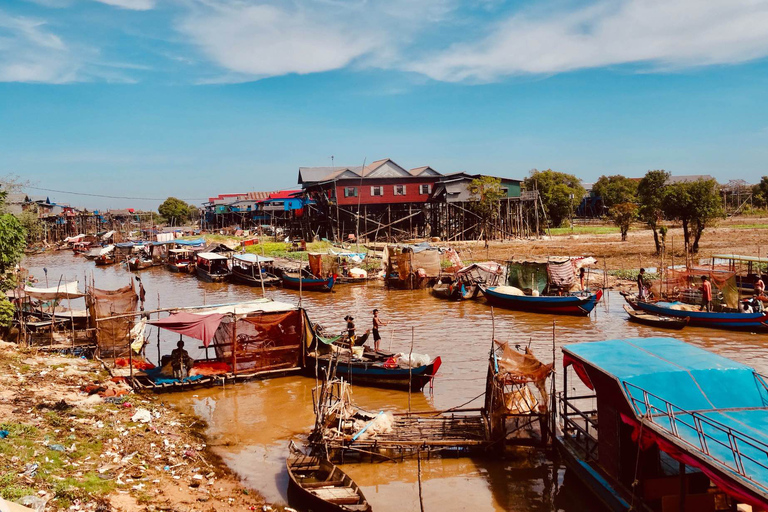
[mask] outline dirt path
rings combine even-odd
[[[0,342],[0,496],[11,501],[26,501],[28,505],[44,505],[46,511],[65,510],[126,511],[223,511],[272,510],[256,492],[246,489],[207,448],[202,432],[204,427],[197,418],[186,415],[163,402],[161,397],[135,395],[122,384],[113,383],[97,362],[71,357],[52,356],[21,349],[15,344]]]

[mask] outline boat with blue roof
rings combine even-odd
[[[672,338],[637,338],[572,344],[563,347],[564,380],[562,393],[558,396],[560,431],[555,441],[570,473],[586,485],[607,509],[617,511],[635,510],[672,511],[768,510],[768,386],[766,378],[748,366]],[[575,373],[579,382],[571,381]]]

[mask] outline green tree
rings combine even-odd
[[[637,218],[638,207],[636,203],[630,202],[623,202],[612,206],[609,211],[609,215],[616,226],[620,228],[622,242],[627,240],[627,234],[632,222]]]
[[[37,214],[36,209],[27,209],[17,216],[26,233],[26,239],[28,244],[32,244],[40,240],[43,234],[43,225]]]
[[[667,180],[671,174],[663,170],[651,170],[640,180],[637,190],[638,199],[640,204],[639,211],[639,217],[644,222],[652,229],[656,251],[656,254],[660,254],[663,240],[660,240],[659,233],[659,226],[664,217],[664,212],[662,208],[662,203]]]
[[[602,198],[604,205],[609,209],[619,204],[636,202],[637,198],[638,182],[630,179],[622,175],[607,176],[603,175],[593,185],[592,190],[595,195]]]
[[[178,225],[182,224],[188,220],[190,215],[190,205],[183,201],[174,197],[168,197],[158,208],[158,212],[165,218],[167,222],[173,225]]]
[[[765,208],[768,204],[768,176],[763,176],[760,182],[752,187],[753,199],[753,203],[756,207],[761,208]]]
[[[585,195],[585,191],[579,179],[573,175],[554,171],[550,169],[542,171],[534,169],[524,183],[527,190],[538,190],[545,210],[553,226],[560,226],[574,211]]]
[[[719,218],[724,217],[723,207],[720,199],[718,183],[713,179],[708,180],[700,179],[696,181],[675,183],[666,186],[662,201],[662,210],[667,218],[681,221],[683,229],[686,250],[698,254],[700,238],[705,228],[710,226]]]
[[[500,200],[507,196],[501,187],[501,179],[488,176],[482,176],[472,180],[468,186],[468,190],[471,196],[470,208],[480,217],[483,228],[486,248],[488,245],[489,232],[493,222],[498,218],[499,214]]]

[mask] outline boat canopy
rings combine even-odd
[[[203,238],[192,240],[183,240],[177,239],[171,240],[165,243],[180,245],[183,246],[200,246],[205,243],[205,239]]]
[[[181,248],[177,249],[170,249],[169,252],[172,253],[178,254],[185,253],[190,253],[192,252],[191,249],[185,248]]]
[[[59,286],[47,288],[38,288],[27,286],[25,286],[24,291],[27,296],[39,300],[73,299],[82,297],[86,295],[78,290],[78,281],[72,281],[74,282],[63,283]]]
[[[210,253],[202,252],[197,254],[197,257],[202,259],[211,260],[227,260],[228,258],[219,254],[214,253]]]
[[[243,254],[235,254],[233,259],[240,261],[254,264],[259,263],[269,263],[274,262],[274,259],[267,257],[249,253],[245,253]]]
[[[762,508],[768,506],[768,386],[764,378],[750,367],[672,338],[639,338],[573,344],[563,347],[564,366],[573,365],[577,374],[588,387],[594,388],[590,376],[596,371],[616,380],[629,405],[633,418],[621,413],[622,420],[640,431],[641,442],[648,446],[654,444],[678,460],[700,469],[728,493]]]
[[[738,262],[763,263],[768,263],[768,257],[747,256],[731,254],[716,254],[711,257],[715,259],[720,259]]]

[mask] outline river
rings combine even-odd
[[[562,344],[631,337],[672,336],[768,372],[768,336],[693,328],[671,334],[627,322],[621,295],[609,292],[589,318],[540,315],[497,309],[493,312],[483,301],[449,302],[433,298],[427,290],[410,291],[388,290],[379,282],[366,285],[337,286],[332,293],[303,293],[302,304],[312,320],[340,333],[345,315],[354,315],[359,333],[370,326],[373,307],[388,324],[382,331],[383,348],[407,353],[413,336],[415,352],[442,356],[443,364],[434,382],[434,390],[412,395],[413,410],[445,409],[466,403],[484,392],[488,353],[494,331],[496,339],[529,346],[542,361],[552,361],[553,325],[557,358]],[[164,400],[192,410],[207,422],[209,439],[218,454],[246,483],[273,502],[284,502],[287,480],[284,463],[289,439],[304,436],[313,424],[311,391],[316,381],[305,377],[293,376],[163,396]],[[564,486],[564,469],[541,454],[527,452],[506,460],[470,458],[435,458],[422,462],[422,493],[425,510],[520,511],[595,511],[591,498],[569,482]],[[238,285],[205,283],[192,276],[171,273],[161,266],[138,272],[147,293],[146,309],[244,301],[261,297],[261,289]],[[344,465],[344,469],[361,487],[375,511],[419,511],[417,466],[415,462]],[[45,267],[48,287],[73,280],[94,280],[98,288],[113,289],[126,285],[133,276],[123,265],[100,267],[66,250],[27,257],[23,264],[39,282],[36,286],[46,286]],[[408,411],[408,392],[355,387],[352,394],[356,404],[368,410]],[[268,288],[267,297],[296,304],[300,299],[297,291]],[[170,333],[161,333],[161,351],[168,354],[178,338]],[[83,308],[82,302],[72,301],[72,309]],[[156,360],[154,346],[146,354]],[[483,403],[477,399],[471,405],[479,408]]]

